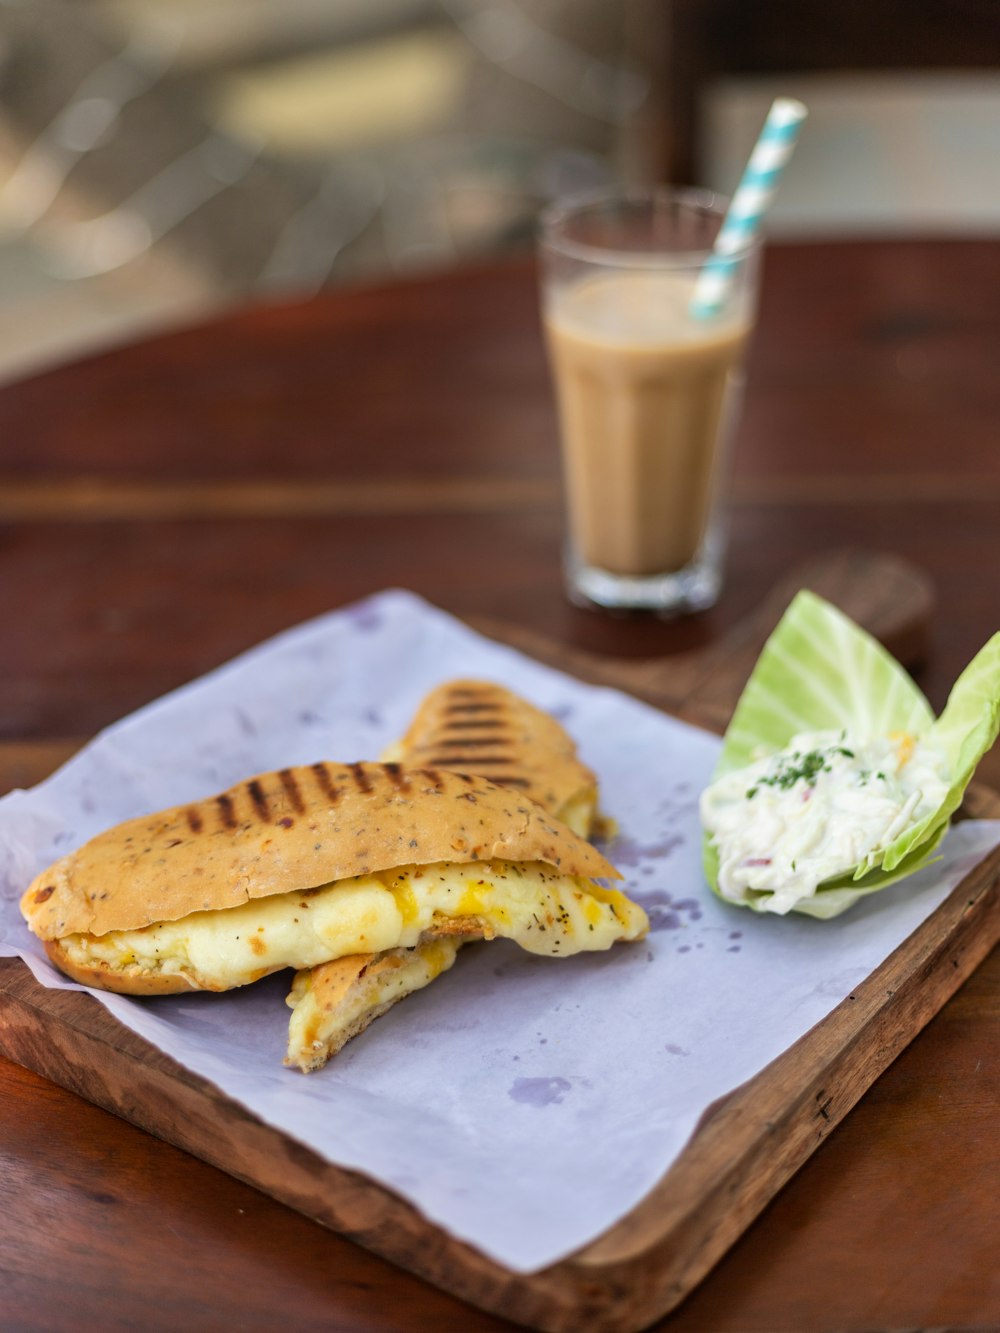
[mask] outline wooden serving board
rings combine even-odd
[[[986,858],[899,949],[823,1021],[752,1080],[710,1108],[688,1146],[645,1199],[608,1232],[568,1259],[534,1275],[516,1275],[442,1232],[405,1202],[370,1179],[332,1165],[258,1119],[124,1027],[87,995],[40,987],[20,960],[0,959],[0,1049],[10,1058],[239,1178],[474,1304],[544,1330],[640,1330],[674,1307],[705,1274],[881,1073],[945,1002],[1000,938],[1000,851]],[[505,627],[488,626],[488,632],[584,678],[620,686],[689,720],[721,731],[766,637],[795,590],[808,585],[838,604],[910,664],[921,651],[931,609],[929,589],[917,574],[893,559],[846,552],[792,576],[756,614],[708,651],[658,662],[616,662],[584,655]],[[980,788],[966,802],[967,814],[1000,815],[1000,800]]]

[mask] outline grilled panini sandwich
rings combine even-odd
[[[618,875],[596,850],[519,794],[479,778],[437,770],[407,771],[394,764],[318,764],[258,776],[216,797],[129,821],[98,836],[36,878],[21,900],[22,912],[56,965],[77,981],[115,991],[147,995],[240,987],[282,968],[309,968],[343,956],[412,946],[425,938],[505,935],[533,952],[560,955],[637,937],[647,928],[644,914],[620,893],[592,881]]]
[[[382,756],[410,766],[452,769],[485,776],[527,796],[582,837],[590,835],[597,811],[597,782],[594,773],[579,760],[574,742],[555,719],[499,685],[475,680],[455,680],[438,687],[425,698],[404,738]],[[292,1009],[286,1063],[308,1072],[319,1068],[351,1039],[402,998],[426,985],[452,965],[463,940],[454,937],[426,938],[413,947],[346,957],[297,974],[287,1002]]]
[[[575,743],[555,718],[504,688],[490,682],[456,679],[437,688],[425,698],[404,738],[382,757],[401,761],[408,766],[441,768],[480,775],[495,783],[517,789],[584,838],[590,835],[597,808],[597,781],[594,773],[579,760]]]

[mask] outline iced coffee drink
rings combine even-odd
[[[735,415],[743,354],[753,315],[752,255],[722,308],[708,319],[692,314],[692,295],[718,219],[716,210],[678,230],[676,251],[666,246],[671,213],[660,226],[661,250],[621,251],[587,241],[576,246],[576,254],[549,259],[543,283],[543,318],[559,413],[568,524],[567,560],[571,591],[578,600],[668,610],[700,607],[714,600],[718,586],[721,542],[717,505],[725,482],[727,434]]]

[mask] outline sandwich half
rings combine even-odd
[[[598,790],[595,774],[579,759],[574,741],[554,718],[508,690],[491,682],[461,679],[439,686],[424,699],[404,737],[382,755],[407,766],[441,768],[479,774],[528,797],[583,838],[589,836],[596,821]],[[350,1040],[405,996],[427,985],[452,965],[464,939],[454,937],[424,938],[413,947],[350,956],[297,973],[287,1003],[292,1010],[286,1063],[308,1072],[320,1068]]]
[[[618,874],[596,850],[518,793],[480,778],[433,769],[409,771],[393,763],[316,764],[260,775],[215,797],[132,820],[103,833],[38,876],[21,899],[22,913],[56,965],[69,976],[88,985],[138,995],[237,988],[283,968],[303,969],[357,953],[384,953],[428,939],[506,936],[533,952],[558,956],[638,937],[646,931],[645,915],[622,894],[595,882]]]
[[[580,760],[575,743],[555,718],[509,690],[491,682],[462,679],[445,683],[426,696],[403,739],[383,754],[383,760],[396,760],[415,768],[430,767],[472,773],[520,791],[582,837],[590,836],[597,813],[598,791],[596,775]]]

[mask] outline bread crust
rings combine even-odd
[[[443,684],[426,695],[399,745],[399,757],[411,767],[440,767],[478,774],[497,784],[514,786],[556,817],[571,804],[588,794],[596,807],[597,781],[595,774],[579,758],[574,741],[555,718],[497,683],[473,679],[457,679]]]
[[[372,763],[319,763],[260,775],[212,798],[131,820],[101,834],[39,875],[21,898],[21,910],[33,932],[45,941],[79,933],[99,935],[181,918],[197,911],[226,909],[251,900],[310,888],[403,865],[490,860],[547,862],[569,876],[620,878],[603,856],[515,789],[500,787],[484,778],[436,769]]]
[[[337,1013],[346,1008],[355,995],[369,989],[376,993],[380,974],[391,973],[404,964],[410,955],[418,953],[427,946],[427,940],[413,949],[394,949],[381,954],[365,954],[348,956],[297,975],[287,1004],[294,1009],[305,1002],[309,1007],[311,1018],[295,1036],[291,1030],[285,1064],[309,1073],[319,1069],[346,1044],[397,1003],[427,984],[452,966],[463,941],[458,940],[438,955],[438,966],[431,976],[421,979],[419,984],[370,1005],[348,1022],[341,1018],[334,1022]]]
[[[153,972],[134,965],[123,969],[112,968],[109,964],[98,961],[89,966],[75,963],[58,940],[44,941],[46,953],[55,966],[72,980],[93,988],[136,996],[154,996],[204,990],[219,990],[219,987],[203,982],[196,973],[190,976],[173,973]]]

